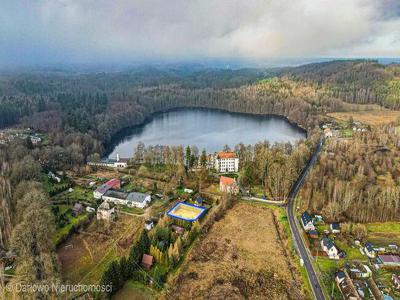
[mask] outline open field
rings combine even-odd
[[[374,244],[381,246],[386,246],[389,244],[396,244],[400,246],[400,222],[386,222],[382,223],[372,223],[366,224],[368,232],[368,241]]]
[[[377,126],[387,124],[392,122],[396,122],[400,116],[400,111],[382,110],[371,110],[367,111],[342,112],[329,113],[328,116],[341,121],[348,121],[351,116],[355,122],[357,121],[367,125],[373,126]]]
[[[137,217],[125,215],[120,215],[118,220],[109,227],[107,227],[95,221],[84,231],[78,234],[74,234],[66,243],[60,246],[57,252],[61,267],[61,271],[62,277],[65,281],[75,283],[96,283],[100,278],[107,265],[117,256],[125,255],[129,251],[129,247],[141,231],[143,227],[142,223],[143,221],[141,217]]]
[[[133,281],[129,281],[127,282],[126,282],[123,288],[115,294],[112,298],[114,300],[148,300],[155,299],[155,292],[141,283]]]
[[[226,216],[215,224],[207,235],[196,243],[181,268],[181,272],[177,277],[174,284],[170,284],[170,296],[175,299],[184,299],[193,298],[197,299],[218,298],[236,299],[251,298],[286,299],[290,298],[304,299],[305,297],[301,291],[300,277],[294,264],[287,251],[287,241],[282,239],[282,230],[275,217],[273,210],[263,206],[250,205],[243,203],[238,203],[232,209],[228,211]]]

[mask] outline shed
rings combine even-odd
[[[144,268],[150,270],[154,262],[154,257],[150,255],[146,254],[143,254],[141,265]]]
[[[80,203],[75,203],[75,204],[72,210],[74,215],[76,216],[77,215],[81,214],[84,210],[83,205]]]

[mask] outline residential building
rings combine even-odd
[[[333,137],[333,133],[331,129],[329,128],[325,128],[324,130],[324,134],[325,138],[329,138]]]
[[[149,219],[150,220],[146,220],[145,223],[145,229],[147,230],[151,230],[153,228],[154,224],[153,220]]]
[[[124,205],[131,207],[135,207],[142,208],[146,207],[150,202],[151,200],[151,196],[147,194],[142,193],[134,192],[129,193],[117,190],[111,189],[109,189],[102,197],[103,201],[111,202],[115,204]]]
[[[305,231],[314,230],[315,230],[315,225],[314,227],[313,221],[311,217],[308,213],[309,212],[304,212],[301,216],[301,222],[303,227]]]
[[[369,258],[375,258],[376,256],[376,251],[373,247],[372,244],[368,243],[367,242],[364,246],[364,251]]]
[[[321,246],[322,248],[326,253],[330,259],[339,259],[339,255],[338,250],[331,239],[324,237],[321,241]]]
[[[101,199],[104,194],[109,190],[113,188],[120,188],[121,183],[119,179],[112,179],[103,184],[95,190],[93,194],[95,199]]]
[[[82,204],[80,203],[75,203],[75,204],[72,209],[72,213],[74,216],[78,216],[80,214],[84,212],[84,208]]]
[[[116,159],[108,158],[104,158],[97,162],[93,161],[86,163],[89,165],[96,166],[100,166],[114,168],[126,168],[128,165],[129,158],[120,158],[119,154],[118,153]]]
[[[234,194],[238,194],[239,192],[239,188],[237,183],[235,179],[233,178],[228,177],[224,176],[221,176],[220,179],[220,191],[225,193]]]
[[[213,163],[214,169],[218,172],[222,173],[231,172],[238,172],[239,168],[239,159],[236,154],[237,153],[231,152],[219,152],[215,154],[214,153]]]
[[[381,261],[384,266],[400,267],[400,256],[394,255],[378,255],[379,260]]]
[[[115,209],[113,205],[112,204],[105,201],[98,207],[97,211],[97,215],[96,213],[97,220],[114,221],[115,219]]]
[[[331,232],[335,234],[336,233],[340,233],[340,224],[338,223],[332,223],[331,222],[330,227]]]

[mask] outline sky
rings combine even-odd
[[[231,59],[260,61],[325,57],[349,58],[372,57],[400,57],[400,0],[0,0],[0,64],[23,65],[53,63],[67,64],[128,62],[137,61],[182,61],[208,59]]]

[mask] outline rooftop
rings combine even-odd
[[[235,158],[238,156],[233,152],[218,152],[217,155],[218,158],[221,159]]]
[[[220,183],[222,183],[224,185],[234,185],[236,182],[236,180],[232,178],[224,176],[221,176],[220,179]]]
[[[400,257],[396,255],[379,255],[379,258],[383,261],[381,262],[387,263],[391,263],[400,264]]]

